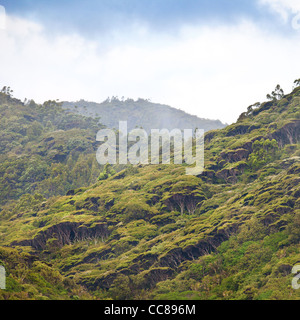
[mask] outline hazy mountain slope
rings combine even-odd
[[[5,92],[0,92],[0,161],[0,205],[12,199],[18,199],[21,195],[38,193],[42,196],[46,197],[65,194],[71,188],[88,185],[95,182],[100,172],[100,168],[95,157],[97,147],[95,139],[96,132],[103,127],[96,120],[78,115],[66,113],[59,104],[54,101],[48,101],[41,105],[32,101],[24,103]]]
[[[226,126],[218,120],[202,119],[188,114],[183,111],[162,104],[152,103],[147,100],[139,99],[136,101],[129,99],[122,101],[116,98],[112,98],[100,103],[89,102],[82,100],[75,102],[64,102],[63,106],[70,111],[84,115],[94,117],[100,117],[100,121],[108,127],[117,129],[119,126],[119,121],[127,121],[129,130],[133,129],[136,127],[143,127],[148,133],[152,129],[166,129],[171,130],[176,128],[181,129],[203,129],[206,131],[223,128]]]
[[[1,297],[19,298],[74,297],[74,291],[82,293],[81,298],[91,295],[98,298],[129,299],[187,299],[191,298],[212,299],[300,299],[300,292],[291,287],[292,267],[300,261],[300,177],[300,88],[296,88],[292,93],[280,99],[265,103],[241,116],[238,122],[221,130],[207,132],[205,139],[205,171],[198,177],[185,175],[185,165],[154,165],[130,167],[89,187],[69,191],[66,196],[52,198],[47,201],[37,199],[27,202],[21,199],[4,207],[0,214],[0,246],[0,261],[8,269],[8,281],[13,284],[8,292],[1,292]],[[9,259],[17,248],[19,253],[16,259],[20,264],[13,264]],[[61,287],[57,289],[57,279],[61,278]]]

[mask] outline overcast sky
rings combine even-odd
[[[75,101],[81,99],[100,102],[111,96],[149,99],[154,102],[167,104],[203,118],[218,119],[231,124],[251,104],[264,101],[266,94],[271,92],[279,82],[286,93],[292,90],[293,80],[300,78],[300,0],[294,0],[88,0],[84,1],[74,0],[0,0],[6,12],[4,25],[4,9],[0,10],[0,86],[8,85],[13,89],[16,97],[22,99],[26,98],[41,102],[51,99]]]

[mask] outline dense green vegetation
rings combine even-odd
[[[39,193],[46,197],[65,194],[69,189],[89,185],[95,182],[101,170],[94,156],[96,149],[95,136],[97,131],[103,127],[94,119],[66,113],[62,108],[60,104],[54,101],[47,101],[42,106],[32,101],[24,103],[12,97],[11,92],[5,87],[0,94],[0,132],[1,136],[0,147],[0,205],[12,199],[18,199],[22,195],[28,193],[32,194]]]
[[[6,140],[17,142],[3,143],[2,163],[11,163],[2,169],[1,177],[6,174],[20,184],[19,188],[7,178],[1,182],[2,209],[0,215],[0,264],[4,265],[8,274],[8,289],[0,291],[0,298],[5,299],[241,299],[245,300],[284,299],[300,299],[300,291],[292,288],[292,267],[300,261],[300,147],[300,87],[296,87],[292,93],[249,107],[236,123],[219,130],[207,132],[205,136],[205,171],[199,176],[186,176],[185,171],[186,165],[140,165],[121,169],[108,166],[95,169],[94,159],[74,154],[74,148],[65,149],[68,142],[60,149],[55,147],[76,136],[74,132],[78,132],[76,144],[89,151],[94,142],[93,119],[62,113],[60,106],[49,101],[51,108],[30,103],[25,105],[5,94],[1,95],[1,128],[16,138]],[[67,185],[68,178],[80,161],[91,161],[81,166],[88,173],[78,172]],[[59,115],[51,121],[57,132],[46,129],[48,120],[57,108]],[[34,117],[34,121],[24,120],[24,113]],[[49,188],[55,181],[60,193]],[[54,137],[53,146],[48,145],[47,137]],[[47,176],[56,169],[59,178]],[[53,157],[64,154],[60,161],[54,161]],[[29,129],[27,134],[18,132],[20,128]],[[40,193],[31,192],[33,187]]]

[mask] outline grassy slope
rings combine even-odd
[[[91,298],[137,299],[141,298],[172,299],[299,299],[300,293],[291,288],[291,267],[299,261],[300,208],[299,195],[300,151],[299,146],[300,88],[281,100],[265,103],[235,124],[206,134],[205,157],[205,171],[200,177],[186,176],[183,166],[141,166],[127,169],[90,187],[73,190],[66,196],[52,198],[46,200],[23,198],[4,207],[1,213],[1,242],[0,259],[7,268],[11,285],[10,290],[1,296],[8,298]],[[268,139],[276,139],[276,147],[267,144],[255,145]],[[11,263],[10,258],[16,251],[18,264]]]

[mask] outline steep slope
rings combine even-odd
[[[10,93],[3,90],[0,94],[0,133],[1,137],[0,146],[0,205],[27,193],[33,195],[37,193],[46,198],[55,195],[63,195],[71,188],[90,185],[96,181],[101,169],[95,158],[96,146],[95,136],[97,131],[103,127],[95,119],[67,113],[62,109],[61,104],[52,101],[48,101],[41,105],[31,101],[24,103],[17,99],[11,97]]]
[[[108,127],[118,129],[119,125],[119,121],[127,121],[129,130],[131,130],[137,127],[142,127],[149,133],[151,129],[166,129],[171,130],[175,128],[182,129],[194,129],[198,128],[207,131],[226,127],[221,121],[217,120],[202,119],[166,105],[152,103],[148,100],[140,99],[136,101],[129,99],[121,101],[117,98],[112,98],[100,103],[89,102],[82,100],[75,102],[64,102],[63,106],[69,111],[96,118],[99,117],[102,123]]]
[[[205,137],[205,171],[198,177],[185,175],[185,165],[153,165],[129,167],[89,187],[70,190],[65,196],[43,200],[27,201],[23,198],[4,207],[0,215],[1,222],[0,259],[7,269],[9,282],[15,283],[5,297],[22,298],[51,298],[62,295],[53,282],[48,283],[43,271],[46,265],[67,283],[63,285],[67,297],[72,298],[74,294],[67,291],[83,291],[81,298],[87,297],[86,291],[95,298],[138,299],[300,299],[300,292],[291,287],[292,267],[300,261],[300,185],[300,88],[296,88],[292,93],[280,99],[266,102],[242,115],[237,123],[220,130],[208,132]],[[41,264],[41,268],[28,266],[22,274],[7,260],[10,252],[16,251]],[[47,284],[51,293],[44,290]],[[72,281],[72,288],[67,281]]]

